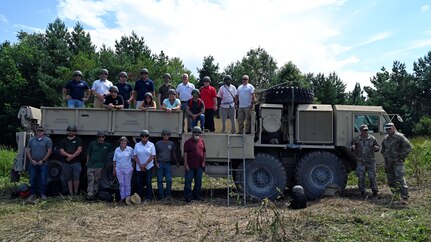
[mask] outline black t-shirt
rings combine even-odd
[[[66,153],[71,154],[75,153],[79,146],[83,147],[83,142],[81,138],[76,136],[72,139],[70,139],[66,138],[61,141],[59,148],[64,150]],[[75,163],[80,162],[80,155],[77,156],[69,162]],[[63,161],[66,161],[66,157],[62,156],[63,157]]]
[[[112,97],[112,95],[109,95],[105,97],[105,99],[104,104],[107,105],[111,104],[116,105],[124,105],[124,101],[122,96],[121,95],[117,95],[117,97],[115,98]]]

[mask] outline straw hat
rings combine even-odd
[[[133,204],[139,204],[141,203],[141,199],[139,195],[136,193],[134,193],[131,197],[131,199],[130,199]]]
[[[126,204],[128,205],[132,205],[131,198],[131,196],[128,196],[125,200]]]
[[[127,206],[128,205],[132,205],[139,204],[141,203],[141,199],[139,195],[136,193],[135,192],[132,196],[128,196],[125,201],[126,201]]]

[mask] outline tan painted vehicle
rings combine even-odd
[[[360,124],[367,124],[370,132],[380,143],[385,135],[384,126],[389,121],[389,117],[381,106],[361,106],[309,104],[313,99],[313,93],[306,89],[286,87],[277,87],[264,92],[264,101],[257,104],[252,116],[252,134],[233,134],[213,132],[204,132],[203,136],[207,149],[207,162],[206,173],[211,176],[228,177],[246,194],[254,197],[275,199],[286,189],[298,184],[302,186],[308,199],[315,199],[321,196],[328,185],[334,183],[342,189],[346,187],[347,173],[355,169],[356,161],[350,147],[352,139],[359,134]],[[28,107],[22,107],[18,115],[25,131],[17,133],[18,153],[14,167],[15,172],[25,170],[25,155],[23,151],[27,141],[37,124],[42,124],[53,141],[54,146],[58,146],[61,139],[66,136],[66,127],[70,124],[75,124],[78,128],[77,135],[83,138],[85,146],[94,139],[98,130],[106,130],[110,142],[117,145],[118,137],[125,136],[137,141],[141,129],[148,129],[151,134],[150,141],[155,142],[162,138],[161,133],[162,129],[170,129],[172,133],[171,137],[176,143],[180,151],[183,143],[190,137],[190,133],[183,133],[182,112],[168,113],[161,111],[120,110],[116,111],[100,109],[81,108],[43,107],[39,109]],[[54,180],[61,176],[61,163],[55,151],[49,162],[49,172],[50,180]],[[115,181],[108,165],[102,183],[113,185]],[[173,166],[173,174],[180,177],[184,174],[183,167]],[[376,153],[377,162],[381,164],[383,159],[380,153]],[[108,157],[108,162],[113,157]]]

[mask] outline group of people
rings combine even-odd
[[[358,178],[358,185],[361,196],[365,197],[365,178],[367,171],[371,189],[374,197],[378,196],[378,188],[376,178],[376,169],[375,152],[381,151],[385,161],[385,172],[387,177],[388,185],[394,193],[400,194],[401,198],[405,200],[409,199],[409,193],[407,184],[404,178],[405,170],[404,165],[404,161],[412,150],[409,140],[402,134],[396,131],[395,125],[390,122],[385,125],[385,128],[387,135],[380,146],[375,137],[368,133],[368,126],[364,124],[359,127],[360,134],[353,139],[351,148],[357,159],[357,164],[356,171]]]
[[[168,72],[163,75],[164,84],[158,88],[156,100],[155,95],[155,87],[154,83],[148,76],[149,74],[148,69],[144,68],[140,71],[141,78],[135,82],[134,88],[127,80],[128,76],[126,72],[122,71],[119,75],[119,81],[115,85],[107,79],[109,72],[105,69],[101,69],[99,79],[94,82],[91,88],[82,78],[82,72],[78,70],[73,73],[73,79],[68,82],[63,88],[63,97],[67,102],[67,107],[74,108],[81,108],[85,106],[85,102],[89,99],[92,93],[94,97],[93,107],[115,110],[132,108],[131,107],[134,102],[136,109],[145,110],[150,110],[161,109],[168,112],[177,111],[183,111],[183,118],[188,120],[188,130],[199,124],[202,130],[204,129],[215,132],[214,116],[218,108],[218,99],[220,99],[220,114],[222,121],[222,127],[221,132],[226,132],[226,120],[229,118],[231,122],[231,133],[236,133],[235,119],[236,111],[238,112],[237,122],[238,122],[239,133],[251,133],[251,113],[254,109],[256,98],[254,92],[254,86],[249,83],[249,76],[245,74],[242,78],[242,84],[237,88],[231,84],[233,78],[229,75],[224,76],[224,83],[217,92],[215,88],[210,85],[211,81],[210,77],[206,76],[202,79],[203,85],[200,89],[196,89],[194,85],[189,81],[189,77],[186,73],[182,75],[182,83],[178,84],[176,88],[171,82],[171,76]]]
[[[136,193],[150,202],[153,198],[152,183],[153,170],[156,169],[158,195],[160,200],[171,200],[172,183],[171,164],[179,165],[176,155],[176,148],[174,142],[170,140],[171,132],[165,128],[162,132],[163,139],[154,144],[150,139],[150,133],[147,129],[140,132],[140,140],[132,148],[127,137],[121,137],[116,148],[110,143],[106,141],[105,131],[97,131],[97,140],[91,141],[86,151],[87,184],[87,200],[95,200],[106,163],[109,158],[109,153],[115,149],[113,157],[113,175],[117,177],[119,183],[120,197],[121,201],[125,201],[131,194],[133,173],[136,178]],[[30,161],[30,193],[29,202],[34,202],[39,194],[41,200],[46,200],[48,166],[47,161],[52,153],[52,140],[44,134],[45,130],[41,125],[36,129],[36,136],[29,141],[27,149],[27,156]],[[187,203],[193,200],[201,200],[201,191],[203,170],[205,166],[205,157],[206,151],[204,142],[200,137],[202,132],[201,127],[197,126],[192,129],[192,137],[184,143],[184,163],[185,175],[184,196]],[[69,195],[79,195],[80,176],[82,169],[80,156],[83,150],[83,140],[76,135],[77,127],[72,124],[67,127],[68,136],[59,143],[59,154],[62,158],[64,178],[67,182]],[[165,178],[166,188],[162,185]],[[192,181],[194,181],[194,187],[192,191]]]

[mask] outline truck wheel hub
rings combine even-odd
[[[332,179],[333,175],[331,171],[328,167],[324,166],[318,166],[314,168],[311,173],[311,179],[313,182],[314,183],[319,186],[323,186],[323,187],[329,184]]]

